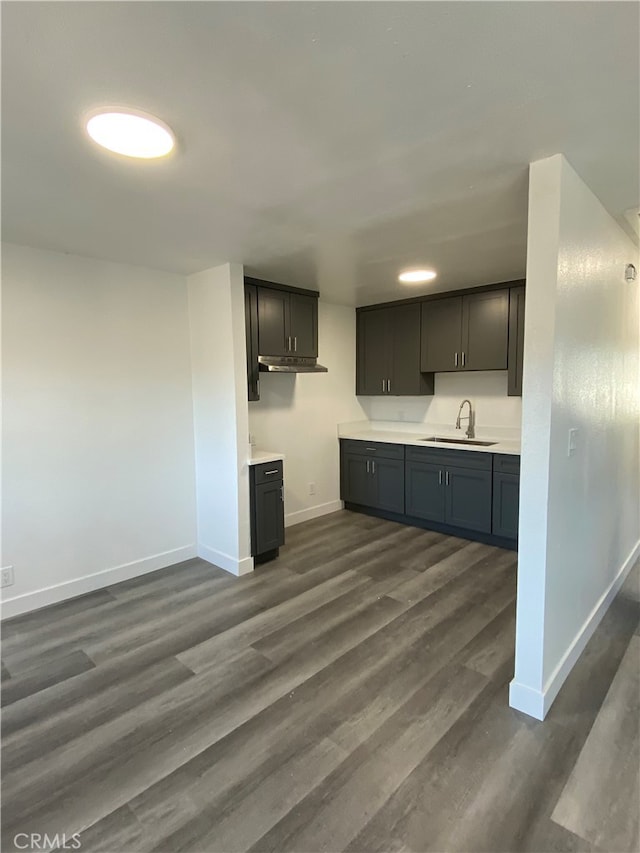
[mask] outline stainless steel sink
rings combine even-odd
[[[492,446],[498,443],[497,442],[472,439],[452,438],[433,436],[419,439],[420,441],[438,443],[460,444],[464,445],[487,446]]]

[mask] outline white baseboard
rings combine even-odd
[[[199,544],[197,548],[197,556],[218,567],[236,576],[240,576],[254,571],[254,562],[253,557],[249,557],[239,560],[229,555],[203,544]]]
[[[640,539],[633,548],[609,586],[602,595],[576,635],[541,691],[519,683],[515,679],[510,683],[509,698],[510,706],[541,720],[545,718],[566,679],[576,663],[636,561],[640,555]]]
[[[515,681],[515,679],[509,684],[509,706],[539,720],[544,719],[544,698],[542,692]]]
[[[65,582],[1,601],[1,618],[6,619],[97,590],[193,558],[197,556],[195,545],[188,545],[157,554]]]
[[[285,516],[285,527],[289,527],[310,520],[344,509],[344,503],[340,500],[335,500],[306,509],[291,513]]]

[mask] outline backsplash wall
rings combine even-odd
[[[520,397],[507,397],[507,371],[444,373],[435,375],[435,395],[427,397],[359,397],[359,402],[369,420],[424,422],[443,424],[450,423],[453,427],[461,400],[469,398],[476,414],[476,427],[481,430],[491,426],[521,428],[522,401]]]

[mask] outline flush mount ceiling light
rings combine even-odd
[[[422,269],[417,269],[415,270],[408,270],[403,272],[398,276],[398,280],[403,283],[423,283],[434,279],[437,275],[435,271]]]
[[[164,157],[173,150],[175,143],[173,132],[165,123],[153,116],[142,112],[118,107],[106,107],[92,113],[86,121],[86,129],[91,139],[101,146],[113,152],[132,158],[150,159]]]

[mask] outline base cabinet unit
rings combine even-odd
[[[519,457],[485,452],[424,447],[341,438],[341,496],[347,508],[368,512],[398,521],[511,548],[515,547],[518,519],[517,495],[519,476]]]
[[[264,463],[250,467],[251,534],[251,553],[258,562],[277,557],[279,547],[284,544],[284,508],[283,485],[283,461]]]
[[[520,457],[495,454],[494,458],[492,531],[494,535],[516,540],[518,536],[520,472]]]
[[[492,454],[441,450],[411,446],[406,448],[406,515],[437,522],[467,530],[491,533]]]
[[[341,497],[345,502],[395,513],[404,513],[404,446],[386,444],[375,442],[371,443],[347,440],[341,442]]]

